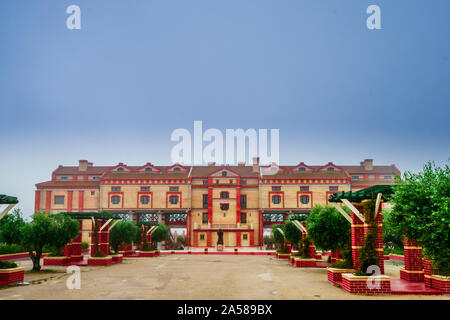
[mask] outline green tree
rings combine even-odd
[[[33,216],[33,220],[24,224],[20,229],[20,242],[28,251],[33,264],[33,270],[37,271],[41,270],[40,261],[44,246],[50,246],[61,249],[69,242],[76,237],[79,231],[78,228],[78,221],[74,220],[69,217],[58,215],[51,215],[44,212],[38,212]]]
[[[286,239],[296,247],[298,248],[300,241],[301,243],[302,237],[302,232],[296,227],[292,221],[286,221],[285,225],[284,226],[284,230]]]
[[[307,226],[308,234],[313,240],[316,247],[325,251],[330,250],[335,251],[344,248],[348,243],[351,238],[351,232],[350,234],[351,224],[333,207],[328,206],[324,207],[317,205],[314,206],[309,215],[307,221]],[[348,211],[345,206],[344,210]]]
[[[10,214],[8,214],[0,220],[0,242],[6,243],[11,245],[12,244],[20,244],[20,230],[25,223],[24,219],[23,221],[21,210],[19,208],[15,208]]]
[[[392,220],[392,211],[386,209],[382,211],[383,223],[383,239],[384,247],[388,249],[394,249],[403,250],[403,235],[399,231],[395,224]]]
[[[109,236],[109,240],[110,246],[116,254],[119,251],[122,243],[128,245],[132,243],[136,236],[136,232],[140,231],[134,222],[130,221],[123,222],[121,221],[116,224],[113,229],[110,230]]]
[[[160,223],[157,228],[153,231],[151,239],[152,241],[152,248],[156,248],[157,243],[166,240],[169,236],[169,232],[168,228],[165,224],[161,223]]]
[[[394,193],[391,200],[394,204],[392,211],[392,220],[398,231],[409,239],[418,241],[422,246],[425,255],[429,256],[433,261],[435,271],[444,275],[450,275],[450,241],[449,237],[450,229],[450,161],[442,167],[437,167],[433,162],[429,162],[424,165],[423,171],[416,174],[409,172],[405,172],[403,180],[397,178],[398,185],[394,187]]]

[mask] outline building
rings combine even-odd
[[[206,166],[184,166],[177,164],[170,166],[156,166],[150,163],[140,166],[128,166],[122,163],[115,166],[95,166],[86,160],[80,160],[78,166],[60,166],[52,172],[52,180],[36,184],[35,211],[45,211],[53,213],[64,211],[74,212],[105,211],[121,215],[122,219],[156,222],[163,222],[171,228],[186,228],[187,246],[204,247],[216,246],[218,229],[224,230],[224,245],[232,247],[250,247],[262,245],[264,228],[270,228],[273,223],[282,223],[291,215],[309,213],[312,207],[317,204],[326,205],[330,194],[340,191],[356,190],[378,184],[394,184],[394,175],[401,175],[395,165],[383,166],[375,166],[372,159],[366,159],[357,166],[339,166],[330,162],[321,166],[310,166],[302,162],[294,166],[259,166],[259,159],[255,158],[251,166],[241,162],[236,166],[224,166],[211,163]]]

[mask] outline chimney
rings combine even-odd
[[[260,169],[259,171],[259,157],[254,157],[253,160],[253,170],[251,170],[255,173],[259,173]]]
[[[240,167],[244,167],[246,163],[244,162],[238,162],[238,166]]]
[[[364,161],[360,163],[361,165],[362,166],[363,166],[365,171],[369,171],[373,170],[373,159],[365,159]]]
[[[208,166],[215,166],[215,162],[208,162]]]
[[[88,161],[86,160],[79,160],[79,164],[78,171],[83,172],[87,171],[88,165]]]
[[[92,167],[93,165],[93,163],[92,162],[88,162],[88,167]]]

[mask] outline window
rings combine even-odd
[[[147,172],[151,172],[152,170],[152,168],[150,167],[146,167],[145,170]]]
[[[205,239],[205,235],[204,234],[200,234],[200,240],[204,240]]]
[[[338,191],[338,187],[336,186],[330,186],[329,189],[329,191]]]
[[[208,180],[203,180],[203,185],[208,185]]]
[[[91,196],[95,196],[95,191],[91,191],[90,195],[91,193]]]
[[[150,191],[150,187],[142,187],[139,189],[143,192],[147,192]]]
[[[241,208],[245,208],[243,209],[247,208],[247,195],[242,195],[240,196],[241,204]]]
[[[150,197],[148,196],[142,196],[140,199],[141,204],[149,204],[150,200]]]
[[[178,167],[176,167],[172,170],[175,172],[179,172],[180,170],[180,168]]]
[[[300,191],[309,191],[309,186],[301,186],[300,189]]]
[[[209,220],[209,218],[208,213],[203,213],[202,218],[202,222],[203,224],[207,224]]]
[[[64,196],[55,196],[54,198],[54,202],[55,206],[57,204],[64,204]]]
[[[281,191],[281,186],[273,186],[272,189],[272,191]]]
[[[375,175],[371,174],[372,175],[368,175],[368,179],[371,180],[375,180]]]
[[[113,187],[112,186],[111,191],[116,192],[120,191],[121,189],[121,187]]]
[[[241,180],[241,184],[244,185],[248,184],[247,183],[247,180]]]
[[[392,176],[388,175],[389,176],[384,176],[384,180],[391,180],[392,178]]]
[[[247,222],[247,214],[245,213],[241,213],[240,216],[240,222],[244,224],[248,223]]]
[[[350,177],[354,180],[358,180],[360,177],[357,175],[353,175]]]
[[[248,235],[247,234],[243,234],[243,240],[247,240],[248,239]]]
[[[99,176],[94,176],[93,175],[92,180],[99,180]]]
[[[177,204],[178,202],[178,196],[170,196],[169,199],[170,204]]]
[[[273,196],[272,197],[272,203],[275,204],[280,204],[281,202],[281,196],[277,195]]]
[[[231,178],[229,181],[230,184],[233,184],[233,180]]]
[[[208,208],[208,196],[209,195],[205,194],[203,196],[203,208]]]
[[[223,191],[225,192],[221,192],[220,194],[220,198],[229,198],[229,192]]]
[[[115,196],[111,197],[111,203],[114,204],[119,204],[120,202],[120,197],[118,196]]]
[[[221,211],[222,210],[228,210],[229,208],[229,204],[220,204]]]
[[[328,167],[327,170],[329,172],[333,172],[334,171],[334,167]]]
[[[303,167],[300,167],[299,166],[298,171],[303,172],[307,170]]]
[[[116,171],[121,172],[125,171],[124,170],[124,168],[120,167],[119,168],[118,167]]]
[[[169,190],[171,192],[178,192],[179,190],[179,188],[177,187],[170,187]]]
[[[63,180],[68,180],[68,177],[66,176],[61,176],[60,179]]]
[[[223,177],[227,176],[227,172],[226,171],[222,171],[222,175]]]
[[[300,200],[301,204],[305,204],[305,205],[309,203],[309,196],[304,195],[300,197]]]

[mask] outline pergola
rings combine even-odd
[[[13,207],[17,205],[19,201],[18,201],[17,197],[8,196],[3,194],[0,194],[0,219],[2,219]]]

